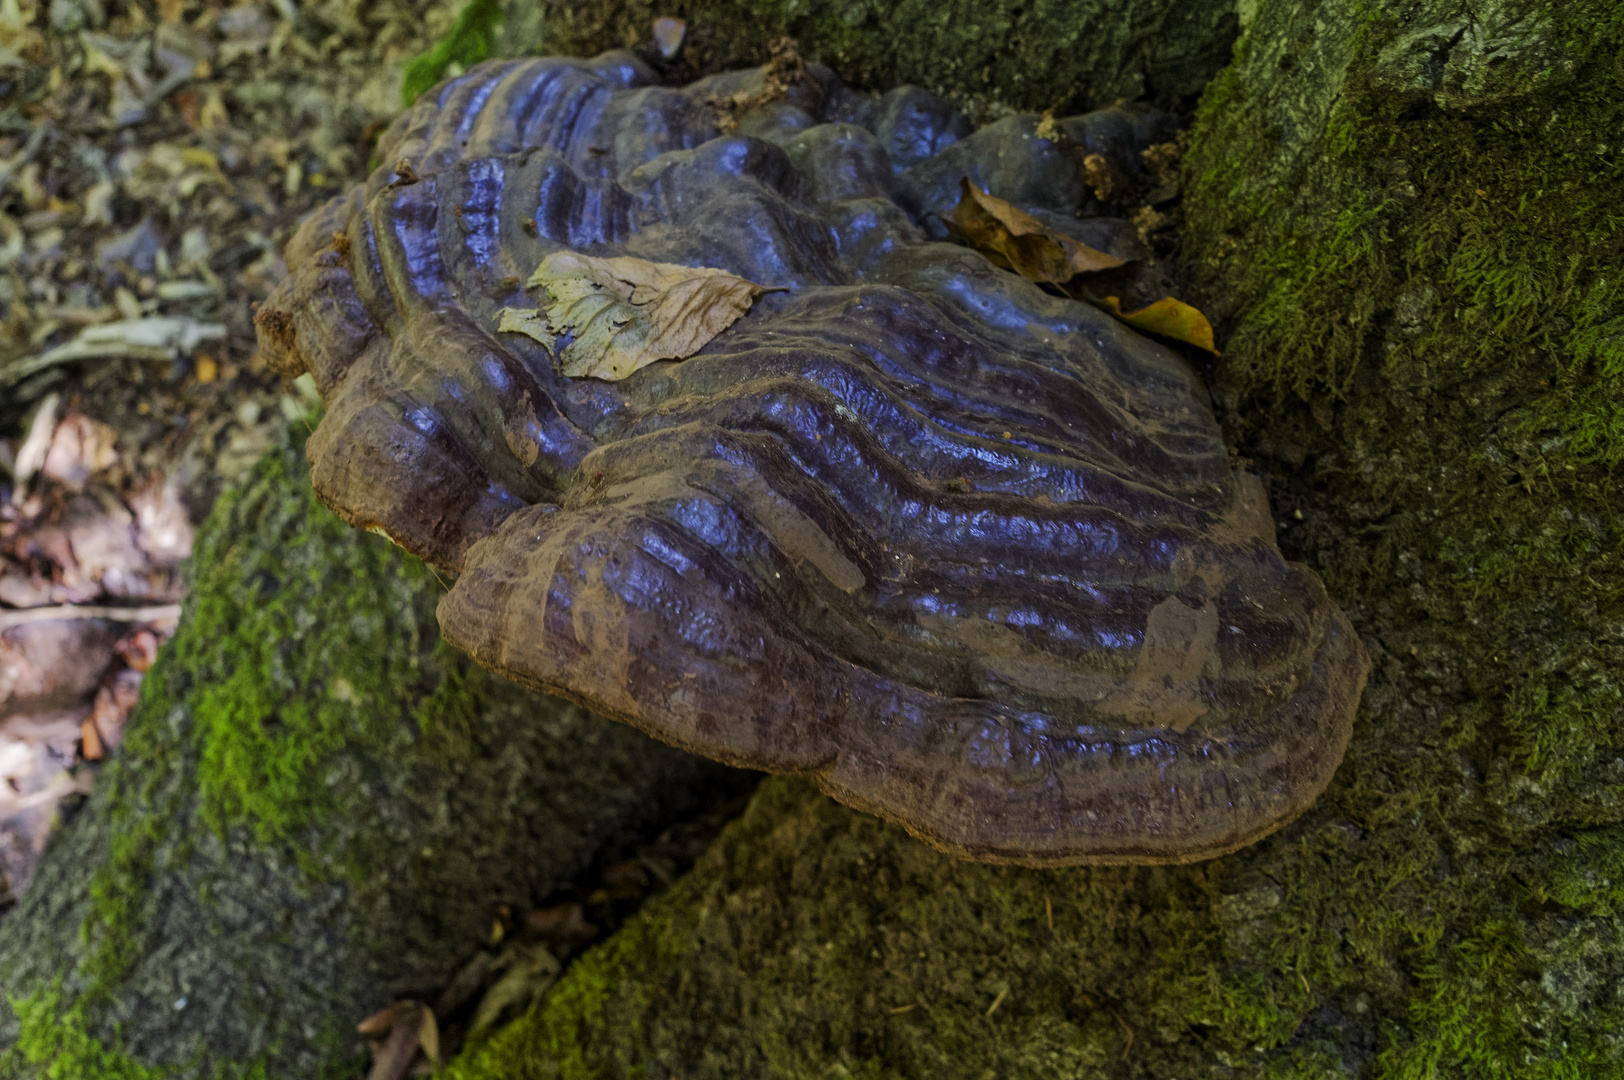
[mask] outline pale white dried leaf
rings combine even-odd
[[[548,329],[548,321],[543,311],[538,308],[524,308],[504,307],[498,311],[498,332],[524,334],[541,344],[551,357],[554,351],[555,335]]]
[[[747,312],[757,297],[772,290],[719,269],[652,262],[629,256],[600,258],[562,250],[547,256],[531,277],[528,286],[545,288],[549,299],[545,309],[550,329],[557,334],[571,333],[575,338],[558,355],[564,375],[617,381],[656,361],[686,359]]]

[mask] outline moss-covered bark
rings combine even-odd
[[[397,996],[431,997],[486,938],[502,904],[522,912],[598,858],[614,856],[647,829],[738,786],[738,774],[665,748],[632,731],[487,675],[440,642],[433,614],[441,588],[428,569],[379,538],[351,530],[313,499],[302,454],[290,445],[269,455],[243,490],[226,494],[200,535],[183,623],[149,676],[122,749],[103,773],[91,801],[56,834],[33,886],[0,926],[0,1077],[153,1077],[177,1075],[348,1076],[365,1057],[354,1023]]]
[[[787,35],[796,38],[805,54],[829,64],[851,85],[876,90],[913,82],[969,106],[975,112],[1056,110],[1061,116],[1125,99],[1146,98],[1166,105],[1194,97],[1229,58],[1237,24],[1231,0],[791,0],[543,0],[539,3],[507,3],[508,27],[502,46],[510,52],[558,52],[586,56],[615,46],[635,48],[682,82],[701,74],[764,63],[769,41]],[[689,27],[684,49],[670,64],[661,60],[652,45],[652,25],[656,16],[685,17]]]
[[[1325,1077],[1624,1077],[1624,707],[1624,612],[1617,499],[1624,333],[1619,132],[1624,130],[1624,3],[1256,0],[1233,63],[1206,93],[1186,172],[1187,270],[1228,339],[1214,382],[1236,442],[1269,481],[1284,548],[1315,566],[1353,617],[1376,662],[1348,758],[1324,798],[1289,828],[1244,852],[1195,867],[1041,872],[956,864],[793,783],[773,781],[688,881],[579,963],[537,1010],[458,1062],[457,1077]]]

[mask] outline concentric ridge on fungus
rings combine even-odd
[[[1141,148],[1171,135],[1168,117],[1126,107],[1057,122],[1063,139],[1038,138],[1036,116],[1009,117],[974,133],[944,103],[915,87],[861,97],[814,65],[801,81],[743,71],[669,89],[629,53],[485,63],[436,89],[394,124],[378,149],[385,168],[307,221],[286,252],[291,272],[259,316],[262,349],[282,371],[312,373],[328,408],[309,444],[315,488],[340,513],[460,576],[439,610],[445,636],[492,670],[568,697],[700,755],[777,772],[813,774],[834,798],[897,821],[934,846],[967,858],[1034,864],[1191,861],[1227,852],[1270,832],[1314,800],[1341,759],[1369,661],[1356,636],[1311,571],[1280,558],[1260,484],[1231,467],[1201,383],[1179,358],[1088,306],[1056,297],[941,238],[963,176],[1101,250],[1133,245],[1122,222],[1077,217],[1100,209],[1079,179],[1078,154],[1105,154],[1131,176]],[[539,342],[495,331],[498,310],[537,305],[521,284],[548,253],[562,249],[721,269],[788,292],[769,295],[690,360],[657,363],[620,382],[562,378]],[[720,122],[714,101],[755,102]]]

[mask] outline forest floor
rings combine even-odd
[[[147,666],[176,623],[193,532],[222,488],[244,476],[287,423],[305,414],[314,401],[270,373],[255,359],[252,310],[286,271],[278,252],[306,212],[364,177],[374,141],[400,107],[402,66],[450,28],[457,6],[444,0],[336,0],[297,7],[288,0],[223,5],[216,0],[5,0],[0,5],[0,919],[27,883],[51,826],[92,788],[99,760],[117,744]]]

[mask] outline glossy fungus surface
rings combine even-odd
[[[383,137],[375,176],[307,221],[286,253],[291,273],[257,317],[263,353],[284,372],[311,372],[328,408],[308,446],[317,492],[354,525],[376,529],[458,577],[439,610],[445,636],[484,665],[712,758],[776,772],[812,774],[835,799],[900,822],[925,841],[966,858],[1033,864],[1188,861],[1226,852],[1266,834],[1313,802],[1340,761],[1369,661],[1314,573],[1279,556],[1260,483],[1232,467],[1201,382],[1180,358],[1087,305],[1053,295],[943,238],[963,177],[1099,249],[1132,253],[1132,229],[1107,217],[1081,178],[1079,155],[1104,154],[1131,176],[1142,148],[1172,135],[1169,117],[1127,107],[1058,121],[1042,139],[1037,116],[1013,116],[974,132],[949,106],[914,87],[873,98],[846,91],[826,70],[738,72],[671,89],[628,54],[484,63],[427,95]],[[548,254],[562,250],[720,269],[777,289],[689,359],[657,362],[618,382],[563,377],[541,341],[495,330],[501,309],[538,305],[523,283]]]

